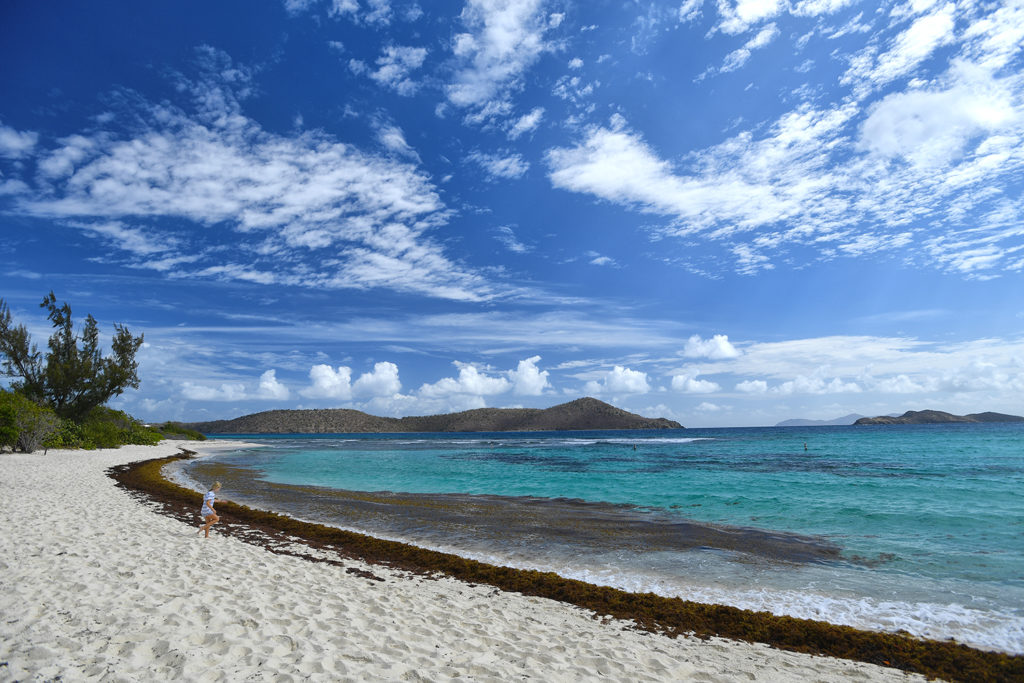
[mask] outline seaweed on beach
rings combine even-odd
[[[235,535],[280,553],[285,545],[301,542],[316,550],[330,550],[339,557],[394,568],[429,577],[441,574],[474,584],[484,584],[508,591],[565,602],[592,611],[596,618],[632,621],[636,628],[670,637],[691,636],[705,639],[715,637],[766,644],[779,649],[866,662],[952,681],[995,682],[1024,680],[1024,656],[984,651],[954,642],[919,639],[908,634],[871,632],[825,622],[781,616],[715,604],[705,604],[648,593],[640,594],[568,579],[553,573],[496,566],[399,542],[383,540],[329,526],[299,521],[285,516],[224,501],[218,502],[222,533]],[[187,451],[180,455],[124,465],[110,469],[110,474],[123,488],[140,493],[161,506],[164,513],[192,524],[203,496],[167,480],[161,475],[164,464],[191,456]],[[343,565],[343,561],[305,555],[306,559]],[[357,571],[362,577],[377,579],[372,573]]]

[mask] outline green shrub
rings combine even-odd
[[[161,433],[145,426],[139,421],[123,412],[101,406],[91,410],[84,423],[80,425],[81,443],[80,447],[89,449],[96,448],[114,448],[124,445],[155,445],[164,438]]]
[[[17,438],[20,430],[17,426],[16,419],[17,414],[15,409],[14,400],[9,397],[14,396],[9,392],[3,391],[0,394],[0,449],[9,448],[13,450],[17,443]]]
[[[81,448],[83,439],[82,434],[81,427],[70,420],[60,420],[58,426],[47,438],[43,443],[44,448],[65,448],[70,449],[77,448]]]
[[[17,393],[0,389],[0,447],[9,447],[13,450],[20,450],[29,454],[42,447],[46,447],[51,437],[59,428],[61,421],[52,410],[38,406],[30,400]]]
[[[170,421],[167,421],[155,428],[164,435],[165,438],[194,440],[201,441],[206,440],[206,436],[198,431],[185,427],[182,423]]]
[[[92,409],[81,423],[66,419],[61,419],[49,408],[41,407],[19,393],[0,389],[0,449],[6,448],[30,453],[41,448],[79,448],[83,449],[114,448],[124,445],[155,445],[165,438],[160,431],[147,427],[126,413],[103,406]]]

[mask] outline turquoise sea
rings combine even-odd
[[[257,446],[185,463],[179,475],[200,488],[216,467],[234,472],[224,491],[226,498],[495,563],[540,569],[591,582],[874,629],[900,630],[935,639],[949,638],[988,649],[1024,654],[1024,424],[860,427],[756,428],[524,433],[234,436]]]

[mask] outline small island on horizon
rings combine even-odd
[[[901,416],[881,416],[870,418],[861,418],[852,424],[857,425],[891,425],[924,424],[975,423],[991,423],[1024,422],[1024,417],[991,412],[976,413],[960,416],[937,410],[924,410],[920,411],[908,411]]]
[[[207,434],[285,434],[451,432],[500,432],[673,429],[684,428],[680,423],[664,418],[649,418],[634,414],[593,398],[586,397],[545,409],[509,408],[484,408],[440,415],[394,418],[374,416],[358,410],[336,409],[271,410],[227,420],[187,423],[186,427]]]

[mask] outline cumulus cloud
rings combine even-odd
[[[736,384],[736,390],[743,393],[754,394],[765,394],[768,390],[768,384],[763,380],[744,380]]]
[[[226,382],[216,386],[197,384],[190,381],[183,381],[180,386],[180,393],[183,398],[196,401],[238,402],[248,400],[286,400],[289,396],[289,390],[277,380],[275,370],[271,369],[264,372],[259,378],[253,391],[248,390],[244,382]]]
[[[269,369],[261,375],[256,393],[256,397],[262,399],[286,400],[289,396],[289,392],[288,388],[277,380],[275,369]]]
[[[540,360],[540,355],[519,361],[516,369],[503,372],[498,376],[489,375],[475,365],[456,361],[454,364],[459,370],[458,376],[444,378],[436,382],[422,385],[417,393],[417,397],[429,399],[446,399],[460,395],[476,397],[482,400],[473,402],[483,405],[482,398],[512,392],[517,395],[530,396],[540,396],[550,385],[548,381],[549,371],[540,370],[537,364]]]
[[[298,392],[303,396],[316,399],[327,398],[345,401],[352,399],[351,376],[351,368],[344,366],[340,366],[336,369],[326,364],[313,365],[309,372],[309,377],[312,385]]]
[[[377,397],[388,397],[401,393],[401,384],[397,365],[390,362],[379,362],[374,365],[373,370],[362,374],[353,383],[351,367],[339,366],[335,369],[325,364],[314,365],[309,371],[310,385],[299,392],[304,397],[316,399],[333,399],[341,401],[347,401],[355,399],[371,399]]]
[[[483,397],[504,393],[510,389],[512,385],[505,377],[491,377],[479,371],[474,365],[458,362],[454,362],[459,371],[458,378],[444,378],[435,383],[422,385],[418,391],[418,395],[430,398],[438,398],[461,394]]]
[[[720,385],[712,381],[699,379],[699,374],[696,370],[681,374],[673,375],[671,382],[672,389],[683,393],[700,394],[714,393],[720,391]]]
[[[705,358],[716,360],[734,358],[741,354],[729,341],[727,335],[718,334],[707,340],[703,339],[698,335],[694,335],[689,338],[682,352],[684,356],[692,358]]]
[[[400,393],[401,389],[398,367],[392,362],[377,362],[371,372],[363,373],[352,385],[353,396],[361,398],[372,397],[386,397]]]
[[[630,369],[616,365],[597,380],[588,381],[585,386],[585,392],[589,394],[644,394],[649,392],[651,388],[648,382],[648,377],[647,373]]]
[[[538,396],[551,386],[548,380],[550,373],[546,370],[540,370],[537,364],[541,359],[540,355],[519,361],[517,368],[508,373],[513,386],[514,393],[518,395]]]

